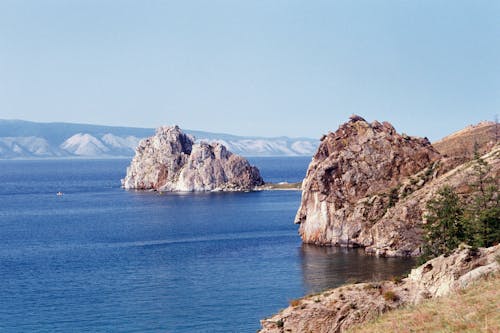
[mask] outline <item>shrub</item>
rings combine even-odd
[[[398,191],[399,191],[399,187],[395,187],[391,189],[389,195],[389,200],[388,207],[393,207],[398,202],[399,198]]]
[[[382,287],[380,284],[376,283],[369,283],[371,284],[366,284],[363,288],[365,291],[370,292],[370,291],[373,292],[380,294],[378,295],[382,294]]]
[[[390,301],[394,302],[400,299],[399,298],[399,297],[395,292],[391,291],[386,291],[383,295],[383,296],[386,301]]]
[[[393,276],[392,278],[391,276],[391,281],[396,284],[400,284],[402,281],[402,277],[400,276]]]
[[[432,165],[428,167],[425,171],[425,177],[428,178],[433,174],[434,169],[434,165]]]

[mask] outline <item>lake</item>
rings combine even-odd
[[[306,294],[337,286],[347,281],[383,278],[404,273],[415,263],[411,259],[377,258],[363,255],[362,251],[302,245],[293,221],[300,202],[300,191],[270,191],[245,193],[161,194],[153,192],[125,191],[119,186],[130,160],[115,159],[111,160],[46,160],[0,161],[0,332],[34,331],[47,332],[90,331],[95,332],[254,332],[260,327],[259,320],[287,306],[289,301]],[[304,177],[310,158],[250,158],[251,162],[259,167],[265,180],[272,182],[298,182]],[[65,192],[63,196],[56,196],[57,191]]]

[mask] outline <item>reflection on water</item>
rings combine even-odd
[[[362,282],[375,280],[388,279],[392,276],[397,276],[405,274],[414,266],[416,260],[409,258],[383,258],[365,255],[363,249],[353,249],[334,247],[321,247],[307,244],[303,244],[299,250],[301,259],[302,270],[304,286],[308,293],[315,293],[330,288],[337,287],[348,282]]]

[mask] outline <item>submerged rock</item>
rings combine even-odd
[[[248,161],[242,157],[229,152],[222,144],[217,143],[211,144],[203,142],[195,143],[193,137],[182,132],[178,126],[158,127],[155,136],[142,140],[136,150],[136,154],[127,170],[127,176],[122,180],[122,184],[125,189],[132,189],[166,191],[249,191],[264,183],[257,168],[250,165]]]
[[[338,130],[323,137],[317,152],[309,166],[303,185],[302,201],[296,216],[295,222],[300,224],[299,232],[304,242],[320,245],[348,246],[352,247],[373,245],[381,235],[372,232],[373,227],[395,203],[399,185],[407,178],[430,166],[434,162],[440,159],[439,153],[435,151],[427,139],[412,137],[405,134],[398,134],[392,125],[386,122],[381,123],[377,122],[370,123],[358,116],[352,116],[350,121],[340,126]],[[397,230],[389,228],[385,231],[397,239]]]

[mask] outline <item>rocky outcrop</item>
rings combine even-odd
[[[432,175],[433,170],[427,171],[440,157],[426,138],[411,137],[405,134],[398,134],[390,123],[369,122],[358,116],[352,116],[350,121],[344,124],[334,133],[330,133],[322,138],[321,143],[309,167],[302,187],[303,191],[301,205],[297,213],[295,222],[300,224],[299,232],[304,242],[320,245],[353,246],[368,247],[378,243],[381,230],[373,228],[396,203],[401,184],[411,176],[422,172],[422,179],[418,180],[418,186],[422,186]],[[399,226],[387,231],[394,238],[399,231]],[[409,210],[405,214],[412,216],[419,213]],[[392,244],[395,248],[399,249],[399,244]],[[405,228],[411,225],[404,223]]]
[[[127,170],[127,175],[122,181],[123,188],[130,189],[168,191],[242,191],[253,190],[256,186],[263,185],[263,181],[257,168],[250,165],[247,160],[230,152],[222,145],[218,143],[211,144],[203,142],[195,143],[194,138],[184,133],[176,126],[170,127],[160,127],[154,136],[141,141],[136,149],[136,154]]]
[[[334,289],[293,301],[289,307],[272,317],[261,321],[262,328],[261,333],[296,332],[335,333],[344,331],[354,325],[370,320],[387,311],[407,305],[415,305],[426,299],[443,296],[469,286],[473,282],[489,274],[495,274],[500,271],[500,266],[497,258],[500,254],[500,245],[489,248],[474,249],[464,246],[447,257],[443,256],[433,259],[413,270],[406,278],[380,282],[353,284]]]

